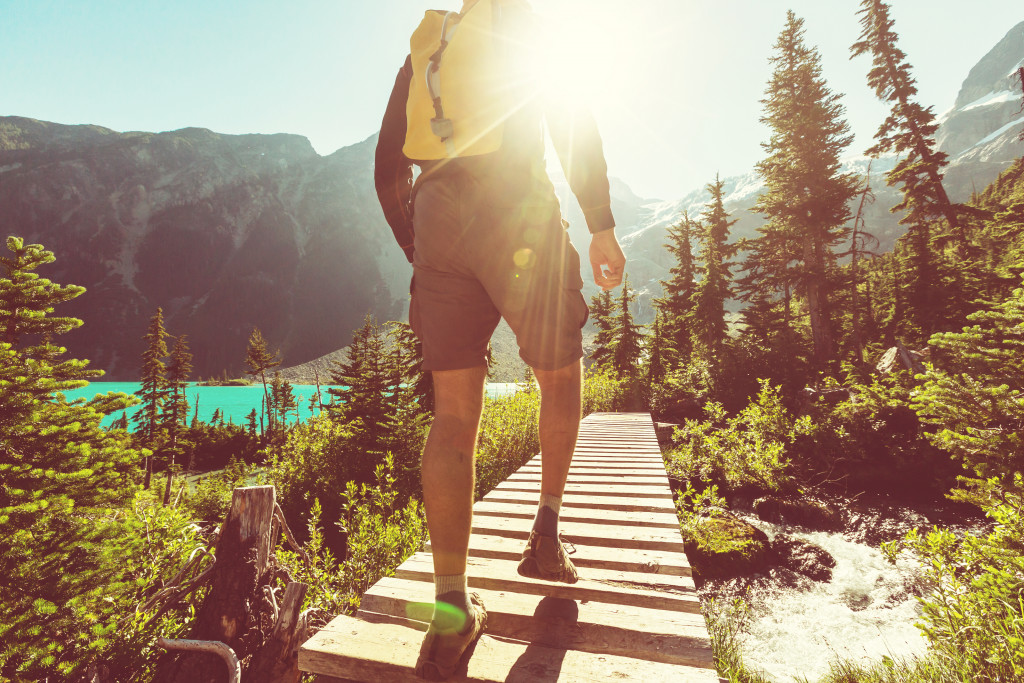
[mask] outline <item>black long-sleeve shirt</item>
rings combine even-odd
[[[528,104],[507,120],[501,150],[488,155],[441,162],[424,162],[407,158],[403,151],[407,129],[406,108],[410,83],[413,73],[411,58],[407,58],[396,79],[381,127],[375,158],[375,187],[386,219],[410,263],[413,258],[413,163],[418,164],[426,175],[441,166],[465,164],[469,168],[483,164],[501,173],[511,193],[537,182],[549,183],[545,167],[542,119],[547,122],[548,130],[571,189],[579,202],[590,232],[595,233],[614,228],[606,163],[596,123],[588,110],[556,105],[549,101],[540,99]]]

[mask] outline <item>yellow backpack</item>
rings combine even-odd
[[[480,155],[497,151],[502,145],[505,120],[519,107],[522,89],[516,83],[515,53],[509,13],[529,8],[522,0],[479,0],[474,3],[467,2],[461,13],[429,10],[411,38],[411,57],[413,72],[407,105],[407,132],[403,150],[406,157],[416,160],[437,160]]]

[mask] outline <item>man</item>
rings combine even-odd
[[[622,283],[625,259],[614,234],[606,166],[596,125],[587,111],[556,106],[527,87],[515,88],[519,98],[490,130],[501,126],[500,148],[486,154],[452,154],[440,159],[409,158],[415,122],[407,116],[416,109],[409,95],[425,77],[440,121],[446,94],[433,92],[429,79],[430,62],[417,64],[414,34],[413,53],[399,72],[385,115],[376,152],[375,185],[385,216],[414,268],[409,321],[423,345],[423,370],[431,372],[435,390],[435,415],[422,457],[422,483],[434,565],[436,594],[434,615],[417,662],[417,675],[439,681],[453,674],[465,649],[482,633],[487,615],[476,594],[466,595],[466,569],[474,489],[474,456],[484,393],[487,343],[502,316],[516,334],[522,359],[532,368],[541,390],[540,437],[543,456],[541,497],[536,518],[518,572],[530,578],[575,583],[578,576],[558,537],[558,514],[581,417],[582,328],[587,319],[578,254],[569,241],[544,161],[544,121],[592,235],[589,256],[596,284],[608,290]],[[485,6],[510,27],[529,26],[529,6],[520,0],[467,0],[460,15],[469,32],[469,10]],[[450,58],[443,40],[440,49],[419,50],[436,63]],[[510,45],[528,44],[520,29],[514,28]],[[422,171],[413,185],[413,163]],[[451,140],[441,138],[452,152]]]

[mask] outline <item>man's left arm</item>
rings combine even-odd
[[[615,224],[610,205],[610,189],[602,144],[595,120],[590,112],[579,107],[549,106],[546,118],[550,135],[571,189],[579,202],[592,238],[589,254],[595,282],[607,291],[621,284],[624,274],[625,258],[614,234]]]
[[[412,163],[403,152],[407,129],[406,107],[412,72],[410,56],[399,72],[382,123],[375,154],[374,180],[377,194],[386,219],[409,262],[413,262],[413,247],[414,237],[411,201],[412,185]]]

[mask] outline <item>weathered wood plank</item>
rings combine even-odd
[[[560,523],[560,531],[566,539],[575,545],[584,545],[669,551],[683,553],[683,543],[678,528],[672,529],[627,526],[611,527],[605,525],[570,522]],[[472,533],[495,535],[526,540],[529,535],[531,524],[522,519],[508,519],[481,516],[473,518]]]
[[[575,553],[571,556],[574,563],[579,569],[592,568],[684,576],[691,576],[691,569],[684,554],[674,552],[577,545]],[[472,534],[470,541],[470,556],[499,559],[518,563],[525,545],[525,540],[484,534]]]
[[[573,507],[564,506],[561,511],[560,520],[566,523],[579,523],[609,525],[625,525],[679,530],[679,521],[674,511],[654,512],[634,512],[615,510],[583,510]],[[485,499],[474,504],[474,516],[479,515],[533,520],[536,513],[537,505],[509,503]]]
[[[624,487],[619,487],[612,483],[589,484],[573,482],[568,482],[565,489],[565,493],[599,496],[614,496],[638,498],[649,498],[673,501],[671,492],[666,485],[659,486],[651,485],[631,485]],[[502,490],[534,493],[540,491],[540,481],[512,481],[506,480],[495,488]]]
[[[631,501],[625,497],[615,497],[593,496],[570,493],[565,493],[562,500],[562,510],[618,510],[626,512],[638,512],[675,513],[675,507],[669,499],[649,499],[641,501]],[[530,505],[535,508],[538,504],[538,496],[522,492],[494,489],[482,500],[488,502],[499,502],[511,504]]]
[[[604,683],[611,680],[674,681],[681,683],[718,683],[714,670],[639,660],[632,658],[545,647],[531,644],[498,640],[485,634],[475,645],[468,660],[452,681],[531,683],[539,681],[563,683],[590,681]],[[397,683],[423,683],[413,672],[422,635],[418,630],[390,624],[375,624],[349,617],[339,617],[332,629],[324,629],[308,641],[300,653],[300,668],[323,675],[358,681],[387,681]]]
[[[487,633],[494,637],[511,638],[549,647],[578,649],[582,651],[635,657],[646,660],[703,667],[711,666],[712,659],[704,618],[700,613],[682,612],[609,604],[596,601],[576,601],[548,596],[525,594],[474,587],[488,611]],[[390,579],[374,591],[357,616],[368,621],[401,624],[425,631],[432,605],[423,601],[432,597],[430,587],[418,582]]]
[[[466,576],[470,587],[532,595],[537,595],[642,607],[653,609],[699,612],[699,604],[692,578],[684,576],[663,575],[592,568],[581,573],[578,583],[569,585],[525,578],[518,575],[515,564],[507,561],[489,558],[469,557]],[[394,578],[428,583],[423,589],[429,598],[432,593],[433,568],[431,557],[428,553],[416,553],[397,569]],[[372,594],[376,594],[378,585],[386,585],[392,579],[382,580],[364,595],[364,601]],[[367,606],[372,611],[389,611]]]

